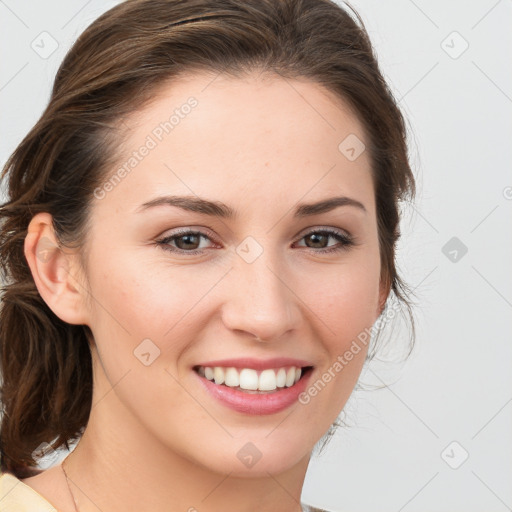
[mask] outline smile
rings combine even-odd
[[[297,404],[299,396],[307,387],[314,368],[308,361],[289,358],[276,358],[264,361],[249,358],[203,362],[193,367],[193,372],[199,380],[207,400],[213,400],[212,404],[217,403],[224,407],[246,415],[268,415],[277,413]]]
[[[216,384],[236,389],[243,392],[254,393],[264,392],[269,393],[278,391],[280,389],[292,387],[301,379],[303,372],[307,372],[311,367],[300,367],[292,366],[261,370],[250,368],[225,367],[217,366],[213,367],[197,366],[194,369],[199,375]]]

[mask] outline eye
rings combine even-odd
[[[201,239],[211,240],[209,236],[201,231],[184,230],[164,238],[156,241],[159,246],[165,250],[173,252],[179,252],[193,255],[202,253],[205,247],[201,245]],[[174,248],[170,243],[175,244]]]
[[[328,253],[345,250],[354,245],[355,245],[353,238],[349,235],[337,230],[326,229],[311,231],[302,237],[300,240],[309,240],[314,246],[307,245],[306,248],[317,249],[319,250],[315,252]],[[329,239],[336,239],[339,244],[331,245],[325,245]]]

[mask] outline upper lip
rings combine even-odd
[[[260,359],[250,358],[226,359],[202,362],[194,366],[211,367],[224,367],[247,368],[258,370],[272,369],[277,368],[293,366],[298,368],[303,367],[313,366],[309,361],[286,357],[280,357],[268,359]]]

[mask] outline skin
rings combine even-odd
[[[32,218],[25,242],[25,254],[41,296],[60,318],[72,324],[87,324],[93,333],[94,396],[90,419],[82,439],[65,464],[80,511],[225,511],[227,504],[236,511],[299,511],[301,491],[311,452],[343,408],[357,381],[367,352],[364,348],[306,405],[297,403],[282,412],[261,416],[239,414],[214,400],[202,387],[191,367],[201,361],[245,356],[263,359],[281,356],[304,358],[315,365],[310,383],[319,379],[365,328],[371,328],[381,311],[389,290],[380,283],[380,262],[374,192],[367,150],[351,162],[337,148],[350,133],[365,141],[364,129],[347,105],[316,83],[254,73],[243,79],[202,73],[187,76],[160,89],[153,102],[124,121],[129,130],[122,144],[124,163],[168,115],[193,95],[199,103],[106,197],[94,200],[85,253],[87,267],[82,267],[78,251],[55,249],[49,258],[38,258],[38,251],[50,240],[56,244],[49,213],[38,214]],[[193,195],[223,202],[238,212],[237,219],[223,219],[164,205],[136,213],[139,206],[157,195]],[[64,512],[75,510],[61,469],[58,465],[24,481]],[[299,220],[292,217],[297,202],[317,202],[335,196],[347,196],[363,203],[365,211],[349,205]],[[323,255],[321,249],[339,244],[335,237],[312,240],[307,234],[327,227],[353,235],[356,245]],[[166,251],[155,241],[176,233],[176,228],[194,228],[209,236],[185,244],[183,238],[167,244],[183,253]],[[134,355],[134,349],[147,337],[160,349],[160,354],[148,367]],[[250,235],[264,251],[252,264],[244,260],[235,250]],[[249,469],[235,455],[249,441],[261,452],[261,459]],[[184,251],[203,247],[203,254],[191,256]]]

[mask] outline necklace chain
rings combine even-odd
[[[78,506],[77,503],[70,486],[68,476],[66,471],[64,467],[64,464],[65,460],[64,460],[61,465],[61,467],[63,471],[65,476],[68,489],[71,496],[72,497],[75,509],[75,512],[79,512]]]

